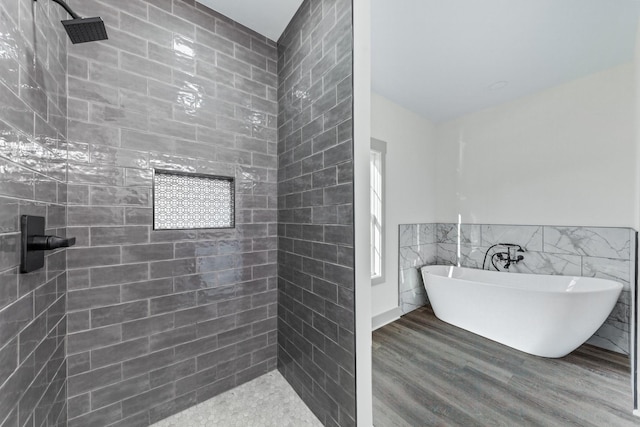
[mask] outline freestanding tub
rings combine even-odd
[[[539,356],[554,358],[563,357],[578,347],[591,337],[604,322],[616,303],[623,287],[619,282],[596,278],[509,273],[439,265],[434,265],[421,268],[427,295],[437,318],[453,325],[524,352]]]

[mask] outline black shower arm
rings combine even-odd
[[[50,0],[58,4],[64,8],[68,13],[70,15],[75,19],[80,19],[80,16],[75,13],[63,0]],[[36,1],[38,0],[33,0]]]

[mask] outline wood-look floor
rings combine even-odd
[[[436,318],[430,308],[423,307],[373,332],[373,394],[375,427],[412,426],[592,426],[600,427],[640,426],[640,418],[632,416],[632,401],[629,358],[585,344],[562,359],[551,359],[528,355],[443,322]]]

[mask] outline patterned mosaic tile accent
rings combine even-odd
[[[153,427],[284,427],[314,427],[322,425],[278,371],[273,371],[209,400],[163,420],[153,425]]]
[[[154,180],[154,229],[188,229],[211,228],[229,228],[234,226],[234,192],[233,179],[220,177],[177,174],[160,171],[155,171]]]

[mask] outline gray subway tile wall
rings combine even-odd
[[[329,426],[355,426],[355,340],[353,244],[352,39],[352,3],[348,0],[307,0],[302,5],[278,42],[279,98],[278,125],[278,229],[279,244],[278,251],[278,366],[283,375],[322,422]]]
[[[44,268],[28,274],[19,274],[20,215],[38,215],[46,218],[46,233],[66,236],[66,210],[67,188],[66,178],[67,94],[66,71],[67,63],[66,34],[59,22],[64,16],[61,10],[50,2],[28,2],[17,0],[3,0],[0,4],[0,115],[0,425],[8,427],[23,426],[65,426],[67,417],[66,394],[67,369],[65,355],[66,320],[65,313],[67,283],[65,250],[58,250],[47,254]]]
[[[78,14],[103,17],[109,34],[108,41],[71,46],[59,21],[67,16],[56,3],[7,0],[0,5],[0,27],[7,54],[0,59],[0,170],[0,410],[2,426],[145,426],[275,368],[279,357],[279,368],[326,425],[353,425],[355,421],[352,116],[351,51],[351,1],[306,1],[287,30],[279,53],[276,43],[191,0],[70,1]],[[236,177],[236,228],[232,230],[152,230],[152,168]],[[18,275],[19,214],[45,215],[48,233],[77,236],[77,246],[48,254],[45,270]],[[301,88],[308,98],[294,98]],[[283,271],[278,283],[278,260]]]
[[[78,0],[70,2],[80,15],[102,15],[110,37],[109,41],[69,47],[69,192],[68,227],[80,237],[78,245],[67,251],[70,282],[68,296],[69,426],[147,425],[276,368],[277,263],[277,48],[274,42],[193,1],[126,1]],[[179,230],[157,231],[152,230],[152,168],[235,177],[236,183],[236,228],[229,230]]]

